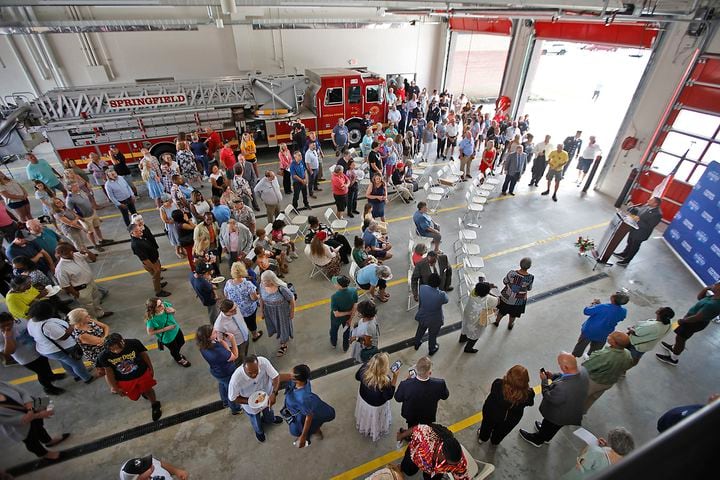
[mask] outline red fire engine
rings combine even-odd
[[[301,120],[308,132],[316,131],[320,139],[329,139],[339,117],[345,119],[352,145],[358,144],[364,134],[362,123],[364,113],[369,112],[373,122],[382,122],[386,118],[385,79],[362,68],[323,68],[307,70],[303,75],[271,75],[251,74],[246,77],[196,81],[176,81],[55,89],[29,102],[18,96],[14,101],[26,114],[13,116],[25,120],[16,124],[16,136],[26,141],[12,143],[16,151],[29,147],[31,134],[42,132],[53,146],[62,160],[73,159],[81,166],[92,151],[106,157],[110,145],[115,144],[131,163],[141,157],[140,149],[146,147],[157,157],[166,152],[175,153],[175,139],[179,133],[204,132],[207,127],[218,132],[223,140],[239,138],[240,133],[251,132],[258,147],[272,147],[282,143],[291,143],[291,124]],[[4,154],[19,154],[23,151],[8,152],[6,147]]]

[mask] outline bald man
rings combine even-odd
[[[521,429],[520,434],[523,439],[535,447],[541,447],[544,443],[548,443],[564,425],[580,425],[582,420],[584,404],[588,394],[589,382],[587,371],[582,367],[578,367],[576,358],[571,353],[563,352],[556,357],[561,373],[552,373],[541,368],[540,375],[543,399],[540,406],[540,412],[543,416],[542,422],[535,421],[536,433],[531,433]]]
[[[608,346],[591,354],[589,359],[582,364],[588,374],[589,380],[589,385],[587,397],[585,401],[584,409],[585,413],[601,395],[618,381],[633,364],[632,356],[627,348],[630,344],[630,339],[626,333],[614,331],[607,338]]]

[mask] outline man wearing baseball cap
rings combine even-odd
[[[121,468],[119,476],[120,480],[171,480],[176,477],[179,480],[188,480],[188,472],[167,462],[162,461],[155,458],[150,454],[143,457],[132,458],[126,461]]]
[[[346,275],[332,276],[331,282],[338,290],[331,296],[330,309],[330,342],[334,349],[337,347],[338,334],[338,328],[343,328],[342,341],[343,352],[345,352],[349,349],[350,325],[357,307],[358,300],[357,289],[353,287],[349,287],[351,281]]]

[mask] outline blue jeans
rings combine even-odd
[[[93,378],[92,374],[88,371],[83,362],[82,359],[76,360],[71,357],[66,353],[62,351],[51,353],[45,355],[46,357],[60,362],[67,373],[80,378],[84,381],[88,381]]]
[[[275,416],[273,410],[270,408],[265,408],[261,413],[255,414],[246,413],[254,430],[256,434],[260,435],[264,434],[262,423],[268,424],[272,424],[274,420]]]
[[[223,378],[215,378],[218,382],[218,387],[220,398],[224,405],[228,405],[232,412],[238,412],[242,410],[241,406],[229,400],[228,393],[229,383],[231,379],[231,375]]]

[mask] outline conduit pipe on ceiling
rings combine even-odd
[[[68,86],[68,83],[64,73],[60,67],[56,56],[44,35],[37,35],[37,39],[41,47],[41,54],[46,60],[53,74],[53,77],[58,87],[64,88]],[[20,10],[25,12],[26,17],[33,22],[39,22],[31,7],[20,7]]]
[[[103,64],[104,64],[108,77],[111,80],[115,79],[116,77],[115,73],[112,67],[112,60],[105,45],[104,41],[102,37],[98,32],[95,36],[96,43],[104,60]],[[91,9],[87,8],[87,16],[89,20],[94,20]]]
[[[37,69],[44,80],[48,80],[52,79],[52,72],[49,65],[48,66],[40,51],[40,46],[37,38],[33,35],[23,35],[23,41],[33,60]],[[23,12],[20,11],[20,7],[15,9],[9,9],[13,16],[18,22],[22,22],[24,17]]]

